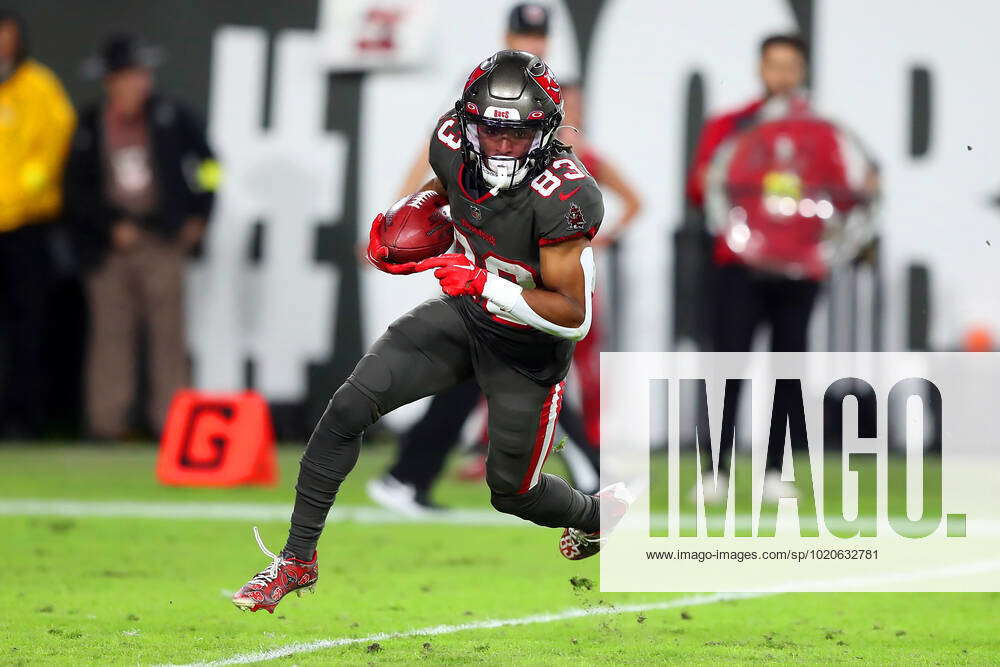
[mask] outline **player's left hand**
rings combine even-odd
[[[450,263],[435,270],[434,275],[439,281],[443,292],[451,296],[469,295],[474,296],[481,296],[487,280],[487,272],[483,269],[474,265],[463,255],[454,255],[463,261],[456,263]],[[447,257],[445,254],[440,257]]]

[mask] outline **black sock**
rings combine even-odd
[[[285,550],[300,560],[311,561],[319,539],[341,483],[354,467],[359,457],[363,430],[379,417],[375,404],[348,382],[338,389],[313,433],[301,460],[291,524]]]

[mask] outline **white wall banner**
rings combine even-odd
[[[414,67],[423,63],[428,55],[434,0],[321,0],[319,15],[319,29],[323,43],[322,60],[330,70],[359,70]]]
[[[194,267],[188,283],[189,342],[196,358],[196,386],[214,390],[232,390],[244,388],[244,363],[252,358],[257,366],[256,386],[269,400],[294,402],[305,399],[307,363],[328,357],[332,323],[331,304],[336,293],[337,277],[331,265],[313,262],[316,224],[340,218],[347,149],[345,137],[324,129],[326,101],[325,75],[318,63],[318,45],[314,32],[286,31],[276,38],[271,127],[263,131],[259,121],[264,101],[267,34],[261,29],[231,27],[220,30],[215,37],[211,99],[210,138],[226,170],[208,234],[208,258]],[[265,244],[260,263],[251,265],[247,259],[254,223],[264,222]]]

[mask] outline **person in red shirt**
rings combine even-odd
[[[688,176],[686,191],[689,202],[699,209],[704,209],[707,170],[719,146],[734,135],[758,122],[761,110],[769,100],[799,96],[804,85],[807,69],[808,49],[806,44],[800,37],[792,35],[773,35],[766,38],[761,45],[760,75],[764,90],[763,96],[735,110],[708,119],[703,127]]]
[[[776,352],[806,351],[808,325],[821,282],[811,277],[794,278],[749,267],[731,250],[722,236],[717,236],[714,243],[715,287],[712,309],[715,313],[712,332],[714,350],[725,352],[745,352],[751,349],[754,336],[760,326],[766,324],[770,330],[770,348]],[[760,74],[764,92],[761,97],[736,110],[711,118],[704,125],[689,173],[686,192],[689,202],[700,211],[705,207],[707,174],[718,149],[727,140],[763,121],[776,108],[787,110],[791,104],[804,104],[803,88],[807,74],[808,49],[805,42],[796,35],[771,35],[762,42],[760,50]],[[769,456],[763,494],[766,500],[795,495],[795,488],[780,480],[780,457]],[[720,461],[719,484],[703,483],[706,502],[723,501],[727,493],[728,479]],[[713,477],[709,469],[705,476],[708,481]]]

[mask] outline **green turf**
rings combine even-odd
[[[332,523],[320,544],[322,577],[316,595],[284,601],[275,615],[239,613],[222,594],[237,587],[267,562],[257,551],[246,521],[155,520],[0,516],[6,579],[0,590],[0,663],[147,664],[212,660],[289,644],[554,612],[575,608],[662,601],[685,596],[608,594],[571,585],[570,577],[597,579],[597,559],[571,564],[556,554],[557,531],[542,528]],[[1000,643],[996,635],[998,595],[809,594],[773,596],[658,611],[624,613],[543,624],[466,631],[430,637],[385,639],[295,655],[275,662],[283,664],[373,663],[482,664],[639,664],[772,660],[790,663],[856,662],[946,664],[996,662]],[[151,448],[18,447],[0,447],[0,497],[251,502],[290,502],[297,449],[281,450],[282,483],[272,489],[182,489],[158,487],[152,476],[155,454]],[[363,481],[381,470],[390,454],[386,447],[367,450],[339,501],[355,505],[365,503]],[[439,499],[454,505],[489,508],[484,486],[447,480],[440,488]],[[268,521],[260,526],[270,546],[279,547],[287,526]]]
[[[302,447],[289,445],[278,448],[280,482],[274,487],[251,486],[230,488],[164,487],[155,482],[156,451],[148,446],[130,445],[101,447],[89,445],[67,446],[0,446],[0,497],[107,500],[244,502],[291,502]],[[354,505],[367,504],[362,482],[386,467],[392,449],[385,443],[366,447],[356,470],[342,487],[338,501]],[[483,484],[441,484],[436,496],[448,505],[483,506],[488,502],[488,492]],[[558,472],[558,460],[550,464]]]

